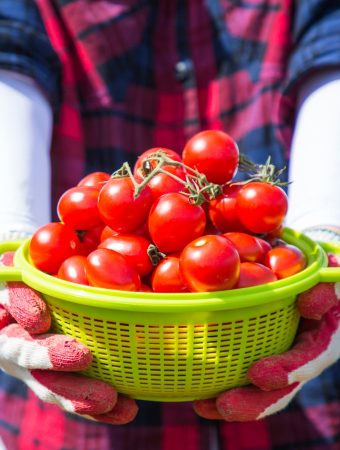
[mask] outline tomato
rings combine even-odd
[[[254,262],[243,262],[240,266],[240,273],[238,281],[234,287],[237,288],[243,288],[267,283],[272,282],[277,280],[277,276],[273,273],[271,269],[267,267],[260,263]]]
[[[58,270],[62,262],[67,258],[77,253],[80,243],[76,232],[69,226],[65,224],[57,222],[51,222],[39,228],[33,235],[29,247],[30,257],[34,265],[40,270],[54,275]]]
[[[57,212],[60,220],[78,230],[86,230],[100,225],[102,222],[97,206],[98,194],[98,189],[90,186],[76,186],[65,191],[60,198],[57,205]]]
[[[128,261],[126,257],[115,251],[105,248],[102,248],[95,250],[88,255],[85,268],[89,284],[93,286],[111,289],[134,291],[139,291],[141,286],[141,281],[138,272]]]
[[[180,258],[180,264],[181,272],[185,282],[191,291],[195,291],[202,292],[224,290],[233,288],[238,279],[240,270],[240,259],[237,251],[232,243],[226,237],[219,235],[205,235],[187,244],[181,253]]]
[[[297,247],[293,245],[288,244],[284,244],[276,247],[267,252],[264,259],[264,264],[272,270],[276,275],[279,279],[286,278],[295,274],[299,272],[305,268],[306,264],[306,258],[303,252]]]
[[[153,273],[151,278],[152,288],[154,292],[166,292],[170,293],[183,292],[189,292],[188,288],[184,282],[180,269],[179,257],[173,256],[167,256],[161,261],[155,269]]]
[[[133,172],[136,177],[141,169],[142,171],[143,164],[147,158],[149,158],[148,163],[150,169],[155,168],[157,164],[157,161],[150,158],[151,155],[155,153],[160,151],[164,153],[170,158],[175,161],[179,162],[183,161],[180,155],[176,152],[170,149],[161,147],[154,147],[156,148],[151,148],[143,152],[138,158],[134,166]],[[162,166],[167,168],[170,166]],[[142,174],[145,175],[145,173]]]
[[[285,217],[288,207],[288,199],[286,193],[278,186],[263,182],[258,182],[250,182],[242,187],[239,191],[236,198],[236,208],[239,219],[246,229],[254,233],[267,233],[273,231],[281,225]]]
[[[206,176],[207,180],[213,183],[223,184],[231,180],[237,171],[239,158],[239,152],[236,142],[225,132],[217,130],[206,130],[194,135],[185,145],[182,155],[183,162],[188,166],[197,170]]]
[[[225,186],[223,190],[223,194],[219,195],[214,199],[210,200],[208,210],[208,214],[212,222],[222,233],[230,231],[246,231],[246,229],[239,220],[236,208],[236,198],[237,194],[242,187],[242,185],[236,185]]]
[[[266,240],[261,238],[256,236],[256,239],[261,246],[263,251],[263,255],[265,255],[270,249],[271,251],[272,245]]]
[[[86,256],[76,255],[68,258],[64,260],[59,268],[57,275],[58,278],[75,283],[80,284],[88,285],[85,268],[86,260]]]
[[[225,238],[226,237],[233,243],[239,254],[241,262],[247,261],[250,262],[258,262],[262,261],[265,253],[262,247],[257,238],[251,235],[246,233],[236,232],[229,232],[224,234]]]
[[[99,246],[99,248],[107,248],[115,251],[125,256],[127,260],[131,263],[142,277],[148,274],[153,270],[154,266],[152,263],[148,252],[151,247],[151,242],[145,238],[141,236],[130,234],[119,234],[121,235],[112,236],[103,241]]]
[[[155,199],[166,193],[186,191],[185,181],[186,179],[186,173],[181,167],[167,166],[162,167],[166,172],[171,174],[184,181],[181,182],[173,178],[169,175],[165,173],[159,173],[152,177],[148,183],[148,187],[149,187]],[[142,177],[136,175],[136,180],[141,183]]]
[[[89,174],[84,177],[78,182],[78,186],[89,186],[94,187],[100,190],[103,186],[111,177],[111,175],[105,172],[101,172],[100,171],[96,172],[93,172]]]
[[[99,194],[98,201],[98,208],[103,221],[108,226],[118,232],[122,232],[129,233],[141,227],[146,220],[153,201],[153,197],[150,188],[146,185],[137,198],[134,198],[134,186],[130,177],[123,177],[121,178],[113,178],[104,185]]]
[[[78,235],[80,241],[79,254],[86,256],[92,251],[96,249],[98,246],[100,242],[101,235],[103,231],[103,226],[101,225],[102,226],[95,227],[88,230],[83,230],[77,231],[77,235]]]
[[[152,240],[160,251],[166,253],[172,253],[183,250],[184,246],[194,239],[202,235],[204,231],[206,223],[206,218],[204,210],[201,206],[191,204],[188,198],[182,194],[178,193],[168,193],[158,198],[154,203],[150,211],[148,222],[149,232]]]
[[[104,226],[100,237],[100,241],[102,242],[106,239],[112,236],[118,235],[119,233],[112,229],[108,226]]]

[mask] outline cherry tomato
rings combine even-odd
[[[137,271],[128,261],[126,257],[115,251],[105,248],[102,248],[95,250],[88,255],[85,268],[89,284],[93,286],[111,289],[134,291],[139,291],[141,286],[141,281]]]
[[[262,261],[265,253],[262,247],[257,238],[251,235],[246,233],[236,232],[228,232],[223,235],[228,238],[234,245],[239,254],[241,262],[247,261],[250,262],[258,262]]]
[[[263,257],[270,249],[271,251],[272,245],[266,240],[261,238],[256,236],[256,238],[258,242],[261,246],[263,251]]]
[[[267,283],[272,282],[277,280],[277,276],[267,267],[260,263],[254,262],[243,262],[240,266],[240,273],[238,281],[234,287],[237,288],[243,288]]]
[[[108,226],[118,232],[122,232],[129,233],[141,227],[146,220],[153,201],[153,197],[150,188],[146,185],[137,198],[134,198],[134,185],[129,177],[123,177],[121,178],[111,178],[100,191],[98,199],[98,208],[103,221]]]
[[[89,174],[84,177],[78,182],[78,186],[89,186],[94,187],[100,190],[103,186],[111,177],[111,175],[105,172],[101,172],[100,171],[96,172],[93,172]]]
[[[152,245],[150,241],[141,236],[130,234],[119,234],[121,235],[112,236],[103,241],[99,246],[99,248],[107,248],[115,251],[125,256],[127,260],[131,263],[142,277],[148,274],[153,270],[154,266],[152,263],[148,252]]]
[[[57,211],[59,219],[73,228],[79,230],[86,230],[100,225],[102,222],[97,206],[98,194],[98,189],[90,186],[76,186],[65,191],[60,198],[57,205]]]
[[[91,252],[97,248],[100,242],[101,235],[103,231],[103,225],[95,227],[88,230],[84,230],[76,231],[80,241],[79,254],[85,256],[87,256]]]
[[[75,283],[80,284],[88,285],[88,281],[86,276],[85,265],[87,260],[85,256],[76,255],[68,258],[64,260],[59,268],[57,275],[58,278]]]
[[[112,236],[118,235],[119,233],[108,226],[104,226],[100,237],[100,241],[102,242],[106,239]]]
[[[276,247],[267,252],[264,259],[264,264],[272,270],[276,275],[278,279],[286,278],[295,274],[299,272],[305,268],[306,264],[306,258],[303,252],[297,247],[293,245],[288,244],[284,244]]]
[[[281,225],[285,217],[288,207],[288,199],[286,193],[278,186],[263,182],[250,182],[241,188],[236,197],[236,208],[239,219],[246,229],[254,233],[267,233],[276,229]]]
[[[179,162],[183,161],[182,160],[181,156],[176,152],[170,149],[161,147],[154,147],[156,148],[151,148],[143,152],[138,158],[134,166],[133,172],[136,177],[141,169],[144,177],[145,174],[142,169],[143,169],[143,163],[144,163],[146,159],[148,159],[148,163],[149,169],[152,169],[156,167],[157,163],[157,161],[150,158],[151,155],[155,153],[160,151],[164,153],[173,160]],[[170,166],[162,166],[167,168]]]
[[[242,187],[242,185],[236,185],[225,186],[223,190],[223,194],[219,195],[214,199],[210,200],[208,210],[209,217],[212,222],[222,233],[230,231],[246,231],[246,229],[239,220],[236,209],[236,198],[237,194]]]
[[[195,291],[202,292],[224,290],[233,288],[238,279],[240,270],[240,259],[237,251],[232,243],[226,237],[219,235],[204,235],[191,242],[185,247],[180,256],[180,266],[182,275],[186,284],[191,291]]]
[[[152,240],[160,251],[166,253],[172,253],[183,250],[184,246],[194,239],[203,234],[206,223],[206,218],[204,210],[201,206],[191,204],[187,197],[179,193],[169,193],[160,197],[154,202],[149,215],[148,222],[149,232]]]
[[[208,181],[219,184],[223,184],[231,180],[236,173],[238,167],[239,155],[237,144],[227,133],[217,130],[206,130],[194,135],[187,143],[184,148],[182,156],[183,162],[188,166],[197,170],[206,176]]]
[[[152,283],[152,288],[154,292],[166,292],[170,293],[183,292],[189,292],[188,288],[184,282],[180,269],[179,257],[169,255],[162,260],[155,269],[152,275],[151,281]]]
[[[175,176],[183,181],[183,183],[173,178],[169,175],[165,173],[159,173],[152,177],[148,183],[148,187],[149,187],[155,199],[166,193],[186,191],[185,181],[186,179],[186,174],[184,170],[180,167],[168,166],[163,166],[163,170]],[[136,179],[139,183],[143,178],[136,174]]]
[[[80,243],[77,235],[71,227],[65,224],[57,222],[51,222],[39,228],[33,235],[29,247],[30,257],[34,265],[40,270],[54,275],[58,270],[62,262],[67,258],[77,253]]]

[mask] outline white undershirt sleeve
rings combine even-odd
[[[0,70],[0,143],[1,147],[0,156],[0,240],[4,240],[10,237],[31,234],[38,227],[50,221],[51,215],[51,186],[50,149],[53,119],[50,105],[42,92],[30,78],[10,71]]]
[[[321,73],[314,76],[305,83],[300,91],[297,118],[292,142],[289,177],[292,182],[288,189],[289,197],[289,208],[286,223],[290,227],[300,230],[315,226],[340,226],[340,69],[329,72]]]

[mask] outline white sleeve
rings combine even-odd
[[[321,73],[313,77],[304,84],[300,92],[298,110],[292,144],[289,174],[289,178],[292,182],[288,189],[289,199],[289,207],[287,216],[286,225],[299,230],[303,230],[310,227],[331,225],[340,227],[340,69],[329,72]]]
[[[53,121],[51,108],[47,100],[34,81],[27,77],[10,71],[0,70],[0,143],[1,147],[0,156],[0,240],[4,240],[10,237],[31,234],[38,227],[50,221],[51,213],[51,190],[50,147]]]

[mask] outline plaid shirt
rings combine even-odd
[[[0,67],[26,74],[34,78],[49,98],[55,114],[55,125],[52,151],[55,200],[87,172],[97,170],[114,171],[125,159],[133,162],[138,154],[150,147],[165,146],[180,152],[188,138],[199,130],[210,128],[224,129],[237,140],[241,150],[256,161],[263,162],[269,154],[278,168],[287,162],[294,111],[296,86],[311,72],[324,67],[338,66],[340,62],[340,8],[331,0],[207,0],[131,0],[125,1],[79,0],[0,0]],[[22,383],[0,373],[0,436],[9,450],[174,450],[338,450],[340,446],[340,367],[339,362],[307,385],[285,411],[258,422],[236,424],[199,419],[188,403],[170,404],[140,402],[140,414],[132,424],[117,427],[94,423],[81,418],[65,414],[55,406],[42,403]]]

